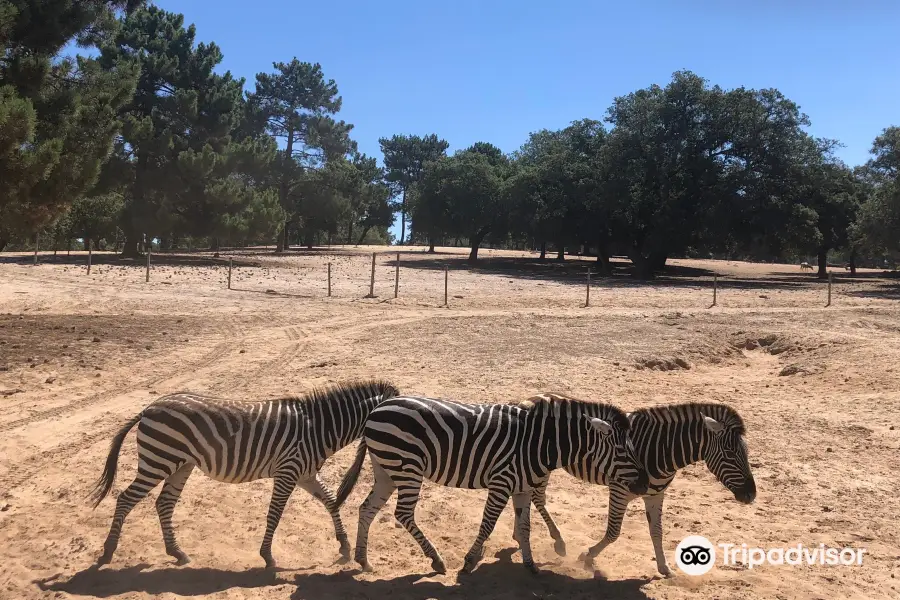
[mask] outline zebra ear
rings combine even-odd
[[[704,424],[707,429],[714,433],[721,433],[724,429],[724,425],[718,421],[709,417],[702,415],[704,420]]]
[[[613,430],[611,425],[606,421],[602,419],[598,418],[591,418],[590,421],[592,427],[597,431],[604,435],[607,435],[611,434]]]

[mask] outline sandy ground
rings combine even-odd
[[[647,285],[623,276],[594,280],[590,307],[584,308],[587,260],[539,263],[525,253],[482,250],[483,265],[469,270],[461,250],[446,249],[432,256],[413,248],[402,253],[399,298],[393,299],[395,253],[378,255],[374,298],[367,298],[372,248],[334,248],[280,258],[265,253],[236,255],[231,292],[226,289],[228,257],[162,257],[145,284],[143,264],[124,264],[95,253],[91,275],[86,275],[81,254],[35,266],[6,252],[0,264],[0,595],[4,598],[330,598],[900,598],[900,335],[900,283],[875,272],[836,272],[831,307],[825,308],[827,286],[794,265],[765,265],[718,261],[673,261],[674,274]],[[608,491],[555,472],[548,503],[568,543],[570,557],[558,558],[539,516],[532,516],[532,541],[543,574],[533,578],[522,568],[511,539],[512,510],[506,510],[486,547],[485,560],[471,576],[457,576],[480,520],[486,493],[425,486],[417,520],[447,560],[451,573],[436,577],[409,534],[393,526],[391,501],[372,528],[369,555],[376,572],[362,575],[353,564],[340,565],[330,520],[322,507],[301,490],[293,495],[275,539],[274,552],[282,570],[267,573],[258,554],[272,482],[218,484],[194,472],[174,517],[182,546],[194,562],[177,568],[165,554],[151,496],[132,511],[112,565],[91,570],[107,532],[115,501],[107,499],[93,512],[85,502],[115,430],[159,394],[185,389],[247,399],[299,393],[317,384],[364,376],[389,377],[404,391],[477,402],[514,402],[548,389],[615,403],[626,409],[673,401],[702,400],[728,402],[744,416],[759,495],[754,505],[740,506],[700,463],[681,472],[667,496],[664,521],[665,545],[673,570],[675,545],[689,534],[765,548],[796,544],[865,547],[865,563],[860,567],[779,566],[716,568],[706,576],[658,579],[641,502],[632,504],[620,539],[598,558],[596,575],[583,570],[575,556],[603,536]],[[369,465],[341,513],[353,540],[358,507],[369,490]],[[135,472],[134,433],[126,438],[116,490],[121,490]],[[353,456],[349,447],[328,462],[322,476],[335,486]],[[682,357],[691,368],[652,369]],[[712,273],[719,273],[717,305],[712,308]],[[332,298],[326,298],[327,262],[332,262]],[[449,308],[443,306],[445,265],[449,274]],[[795,375],[779,375],[790,364],[800,369]]]

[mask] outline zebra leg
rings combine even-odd
[[[608,523],[605,536],[599,543],[589,548],[587,552],[580,555],[579,560],[583,560],[585,569],[594,571],[594,558],[608,546],[616,541],[620,534],[622,522],[629,502],[635,497],[626,489],[617,485],[610,486]]]
[[[365,572],[373,571],[367,560],[367,545],[369,529],[374,518],[394,492],[395,485],[391,477],[375,460],[371,461],[374,477],[374,482],[372,490],[359,509],[358,533],[357,533],[355,554],[354,558]]]
[[[664,497],[664,492],[654,495],[644,495],[643,499],[652,541],[654,549],[658,572],[665,577],[671,576],[671,571],[667,565],[662,542],[662,513]]]
[[[510,494],[507,490],[491,489],[486,502],[483,517],[477,537],[471,548],[467,553],[465,557],[463,572],[471,572],[483,557],[483,545],[494,529],[497,520],[508,502]]]
[[[415,521],[415,510],[419,497],[422,481],[421,475],[410,472],[404,472],[404,480],[397,486],[398,494],[395,517],[413,537],[420,546],[425,555],[432,560],[432,569],[439,574],[446,574],[446,565],[439,553],[419,528]]]
[[[529,571],[536,575],[539,571],[533,561],[530,540],[530,517],[531,495],[530,491],[514,493],[512,497],[515,514],[515,523],[514,528],[517,533],[517,537],[522,554],[523,564]]]
[[[186,463],[180,467],[170,476],[166,480],[156,502],[156,508],[159,518],[167,554],[177,559],[177,565],[184,565],[190,562],[190,558],[182,551],[177,542],[172,521],[173,512],[188,478],[194,467],[194,463]]]
[[[298,485],[308,492],[322,503],[328,511],[332,519],[335,530],[336,538],[340,545],[340,553],[345,563],[350,558],[350,547],[348,537],[341,520],[339,512],[335,506],[336,499],[334,494],[325,484],[321,479],[317,473],[315,478],[299,482]]]
[[[552,538],[555,542],[554,547],[555,552],[560,556],[566,556],[566,545],[558,528],[546,508],[546,485],[533,489],[531,495],[531,500],[542,517]]]
[[[111,527],[104,545],[104,551],[97,561],[98,566],[107,564],[111,561],[118,544],[124,520],[136,504],[146,497],[148,493],[172,473],[150,472],[145,463],[139,462],[137,475],[130,485],[118,496],[116,507]]]
[[[297,473],[292,470],[285,470],[275,473],[274,478],[273,491],[268,511],[266,529],[260,551],[260,555],[264,558],[267,568],[272,569],[276,568],[276,561],[272,558],[271,548],[273,537],[287,502],[297,484]]]

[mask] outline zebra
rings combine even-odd
[[[417,526],[414,513],[424,479],[450,487],[490,490],[477,538],[465,558],[464,572],[472,571],[483,555],[483,546],[511,495],[516,513],[516,535],[527,570],[538,573],[531,556],[529,529],[530,490],[544,485],[553,469],[573,465],[602,471],[637,493],[645,493],[648,483],[634,456],[628,436],[628,422],[624,412],[612,405],[569,399],[551,393],[532,397],[527,405],[469,404],[431,398],[407,396],[393,398],[372,411],[365,425],[361,445],[367,445],[373,468],[375,485],[360,509],[355,559],[365,571],[373,570],[367,560],[367,542],[371,522],[397,488],[398,492],[395,519],[412,535],[432,564],[433,571],[442,574],[447,571],[442,557]],[[360,466],[356,465],[348,471],[340,488],[352,487]]]
[[[581,463],[564,467],[565,471],[587,482],[609,486],[609,510],[607,530],[603,539],[580,556],[586,568],[593,570],[593,559],[618,538],[627,505],[639,495],[643,499],[659,574],[667,577],[671,575],[662,547],[662,511],[665,492],[681,468],[703,459],[709,469],[740,503],[751,504],[756,498],[756,488],[748,457],[744,422],[736,410],[724,404],[688,402],[640,409],[628,414],[631,440],[650,483],[646,494],[637,494],[610,480],[606,472]],[[544,521],[560,555],[565,555],[565,543],[546,506],[546,484],[533,490],[531,499]]]
[[[117,547],[124,520],[135,505],[160,483],[164,484],[156,502],[166,553],[183,565],[191,561],[177,542],[172,523],[174,509],[189,476],[195,467],[214,480],[229,483],[241,483],[263,478],[273,478],[274,482],[260,554],[269,569],[277,566],[271,552],[273,537],[288,499],[296,486],[303,488],[324,504],[332,519],[343,560],[349,560],[350,546],[338,510],[343,498],[335,496],[317,474],[326,459],[361,435],[365,420],[373,408],[399,393],[389,381],[369,380],[343,383],[315,389],[302,396],[252,402],[234,401],[187,392],[176,393],[159,398],[126,423],[113,438],[104,469],[91,494],[94,508],[110,493],[115,478],[119,453],[127,433],[137,424],[138,467],[135,479],[118,497],[111,527],[97,566],[109,564]],[[365,448],[361,446],[357,460],[364,461]]]

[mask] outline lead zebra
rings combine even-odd
[[[110,491],[115,478],[119,452],[129,430],[137,425],[138,466],[135,479],[118,497],[112,525],[97,565],[109,564],[117,547],[124,520],[133,507],[161,482],[165,481],[156,503],[167,554],[176,558],[179,565],[190,561],[177,542],[172,524],[174,508],[190,474],[195,466],[214,480],[230,483],[241,483],[263,478],[273,478],[274,482],[260,554],[270,569],[276,565],[271,553],[272,540],[287,501],[296,486],[303,488],[324,504],[332,518],[341,554],[348,560],[350,547],[338,510],[344,498],[336,498],[317,474],[326,459],[361,435],[365,419],[377,405],[399,393],[390,382],[373,380],[318,388],[300,397],[251,402],[234,401],[188,393],[179,393],[161,397],[125,424],[113,439],[103,472],[91,494],[95,508]]]
[[[665,576],[670,575],[662,544],[662,509],[665,492],[679,469],[702,460],[722,484],[732,493],[738,502],[749,504],[755,500],[756,488],[748,458],[744,422],[735,410],[725,405],[709,403],[682,403],[641,409],[629,413],[630,437],[649,481],[648,492],[642,495],[659,573]],[[603,539],[581,556],[587,568],[593,569],[593,559],[605,548],[618,538],[627,505],[639,495],[609,481],[607,474],[588,465],[578,464],[564,468],[567,472],[587,482],[609,486],[609,509],[607,530]],[[533,490],[532,501],[546,523],[558,553],[565,555],[565,543],[546,507],[546,485]]]
[[[529,526],[530,490],[544,485],[552,470],[565,466],[580,464],[602,471],[637,493],[646,491],[647,482],[633,455],[628,438],[629,425],[624,412],[611,405],[586,402],[550,394],[533,397],[527,405],[470,404],[420,397],[397,397],[382,404],[371,413],[366,423],[361,444],[368,447],[374,471],[374,487],[360,509],[355,559],[366,570],[371,570],[367,557],[367,540],[371,521],[397,488],[398,492],[395,518],[415,539],[438,573],[447,571],[443,559],[415,523],[415,510],[424,478],[449,487],[489,490],[478,535],[466,556],[464,570],[471,571],[482,557],[484,543],[491,533],[498,517],[512,495],[516,516],[517,537],[526,568],[537,573],[531,554]],[[341,487],[345,496],[358,474],[361,461],[347,473]]]

